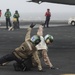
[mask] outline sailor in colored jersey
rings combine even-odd
[[[35,46],[39,43],[41,42],[39,41],[41,41],[39,36],[37,35],[35,35],[31,37],[30,36],[31,31],[34,26],[32,23],[29,28],[28,27],[27,32],[25,37],[25,41],[18,47],[14,50],[13,49],[13,53],[12,51],[11,53],[4,56],[0,58],[0,65],[2,65],[2,64],[7,62],[14,61],[14,60],[19,64],[21,64],[23,61],[24,59],[24,61],[28,59],[29,56],[33,56],[33,57],[37,64],[38,70],[41,71],[42,69],[41,63],[39,58],[37,50]]]
[[[53,36],[49,34],[45,35],[45,37],[43,37],[43,27],[44,26],[40,25],[38,31],[37,30],[37,35],[39,35],[41,40],[41,41],[37,46],[36,44],[37,51],[38,49],[39,54],[42,54],[39,56],[42,56],[46,65],[48,65],[51,69],[55,69],[55,68],[52,64],[50,60],[47,52],[48,52],[48,45],[50,45],[53,41]]]

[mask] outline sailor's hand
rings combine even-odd
[[[43,70],[37,70],[40,72],[46,72]]]
[[[41,23],[42,26],[46,25],[44,24],[46,23]]]
[[[60,68],[54,67],[50,67],[50,69],[53,69],[56,70],[54,69],[58,70]]]
[[[31,23],[30,28],[33,28],[35,25],[36,24]]]

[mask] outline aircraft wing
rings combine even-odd
[[[71,5],[75,5],[75,0],[31,0],[27,2],[31,2],[40,3],[45,2],[55,3],[62,4]]]

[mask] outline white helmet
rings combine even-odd
[[[52,43],[54,38],[53,37],[52,35],[47,34],[47,36],[46,34],[44,38],[46,42],[47,39],[50,39],[48,40]]]

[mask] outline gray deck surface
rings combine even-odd
[[[75,26],[55,26],[57,27],[53,26],[55,27],[45,28],[44,29],[44,35],[46,34],[50,34],[54,36],[54,40],[53,45],[52,43],[49,47],[48,53],[52,63],[53,63],[54,66],[60,68],[57,70],[53,70],[49,69],[42,61],[43,65],[43,68],[45,72],[38,72],[37,69],[31,70],[33,71],[23,72],[18,72],[14,71],[13,65],[12,67],[13,62],[12,62],[5,66],[0,66],[0,75],[62,75],[67,74],[71,75],[73,74],[75,75]],[[26,27],[25,29],[21,29],[12,31],[8,31],[4,28],[0,28],[0,57],[11,52],[17,47],[24,41],[25,34],[26,32]],[[36,34],[37,28],[34,28],[32,31],[31,35]]]

